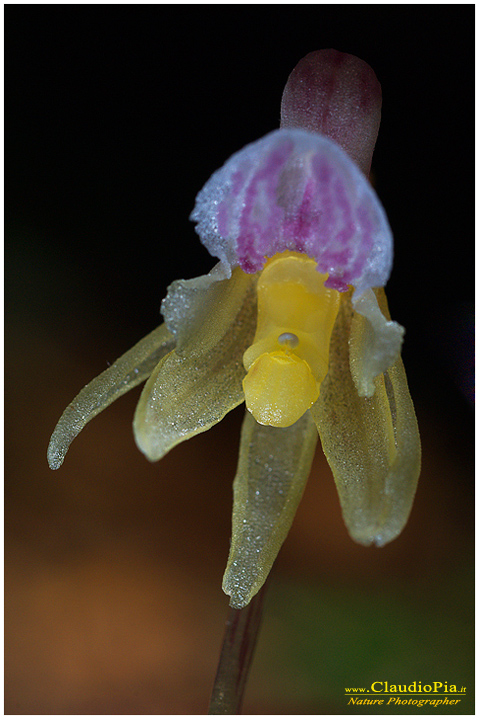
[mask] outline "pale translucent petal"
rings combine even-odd
[[[324,451],[334,475],[340,499],[344,519],[350,534],[354,540],[365,545],[374,544],[381,546],[398,536],[408,519],[416,489],[420,468],[420,443],[416,419],[402,362],[399,357],[389,370],[375,379],[375,394],[370,398],[359,397],[350,373],[348,340],[353,312],[349,294],[343,298],[331,342],[329,372],[321,387],[319,400],[310,409],[318,428]]]
[[[242,430],[239,462],[234,484],[234,502],[232,522],[232,540],[229,558],[223,581],[223,591],[231,597],[230,606],[238,608],[244,607],[263,585],[291,525],[308,477],[318,437],[315,425],[309,411],[289,428],[276,428],[257,424],[252,415],[247,411]]]
[[[58,469],[62,464],[67,451],[71,443],[88,422],[117,399],[146,379],[164,355],[170,352],[175,345],[175,339],[163,323],[123,355],[106,370],[84,387],[63,413],[50,440],[47,456],[51,469]]]
[[[167,326],[176,339],[176,351],[181,352],[184,347],[195,343],[196,333],[202,332],[201,328],[212,312],[221,313],[221,307],[218,302],[224,287],[218,283],[231,277],[231,269],[221,263],[217,263],[208,274],[187,280],[175,280],[168,288],[167,294],[162,302],[161,311]]]
[[[399,355],[404,335],[404,328],[397,323],[386,318],[382,313],[373,290],[368,290],[358,296],[355,292],[352,299],[353,307],[355,311],[353,316],[350,337],[350,368],[358,393],[365,397],[371,397],[375,391],[375,378],[392,366]],[[377,296],[385,298],[385,291],[381,288],[377,291]]]
[[[247,275],[236,267],[230,279],[212,283],[196,295],[195,304],[203,321],[190,324],[191,332],[183,337],[180,352],[174,351],[161,361],[146,384],[137,407],[134,422],[135,439],[140,450],[152,461],[158,460],[177,444],[199,433],[207,430],[222,419],[225,414],[241,403],[244,398],[242,383],[245,373],[242,360],[244,352],[253,340],[256,322],[256,276]]]

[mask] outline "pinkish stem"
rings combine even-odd
[[[231,608],[226,623],[226,628],[210,703],[208,714],[239,714],[241,709],[245,689],[261,622],[264,596],[266,584],[261,589],[246,607],[239,610]]]

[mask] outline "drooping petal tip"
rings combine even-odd
[[[47,453],[47,459],[51,469],[57,469],[61,466],[70,445],[87,423],[125,393],[147,379],[162,357],[171,351],[175,345],[175,339],[166,326],[162,324],[139,342],[117,360],[106,370],[84,387],[65,410],[57,424],[51,438]]]
[[[309,413],[305,413],[295,424],[287,428],[277,428],[259,425],[247,410],[242,429],[239,461],[234,484],[234,500],[232,524],[232,540],[228,562],[223,581],[223,590],[231,598],[230,603],[233,608],[241,608],[246,606],[263,585],[291,526],[309,474],[318,438],[315,425]]]
[[[357,321],[349,293],[341,297],[342,301],[330,344],[330,370],[321,388],[320,395],[311,411],[318,428],[323,449],[333,473],[340,499],[344,520],[352,539],[361,544],[382,546],[396,538],[406,524],[412,505],[419,477],[421,452],[418,428],[403,366],[399,356],[388,369],[374,378],[373,392],[368,398],[360,395],[351,372],[351,328]],[[383,292],[377,294],[383,317],[389,317]],[[354,355],[360,349],[355,340]],[[359,330],[365,324],[360,321]]]

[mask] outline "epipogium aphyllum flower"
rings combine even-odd
[[[235,477],[232,540],[223,586],[234,608],[244,607],[262,586],[291,525],[309,473],[318,437],[333,472],[348,532],[358,544],[383,546],[401,533],[410,512],[420,469],[420,446],[416,420],[400,355],[404,329],[390,319],[384,289],[392,267],[392,234],[384,211],[367,178],[380,119],[381,89],[370,67],[352,56],[329,50],[312,53],[300,62],[290,76],[283,95],[281,128],[238,151],[210,178],[197,197],[191,217],[203,244],[219,261],[207,276],[172,282],[160,309],[166,321],[82,390],[61,417],[50,442],[48,457],[51,468],[59,468],[71,442],[89,420],[127,391],[147,379],[133,419],[136,444],[151,462],[158,460],[179,443],[210,428],[240,403],[246,403],[237,473]]]

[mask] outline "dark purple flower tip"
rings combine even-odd
[[[367,176],[368,175],[381,118],[381,87],[372,69],[367,63],[352,55],[331,49],[311,52],[299,62],[290,75],[284,90],[281,106],[281,128],[296,128],[321,133],[341,146]]]

